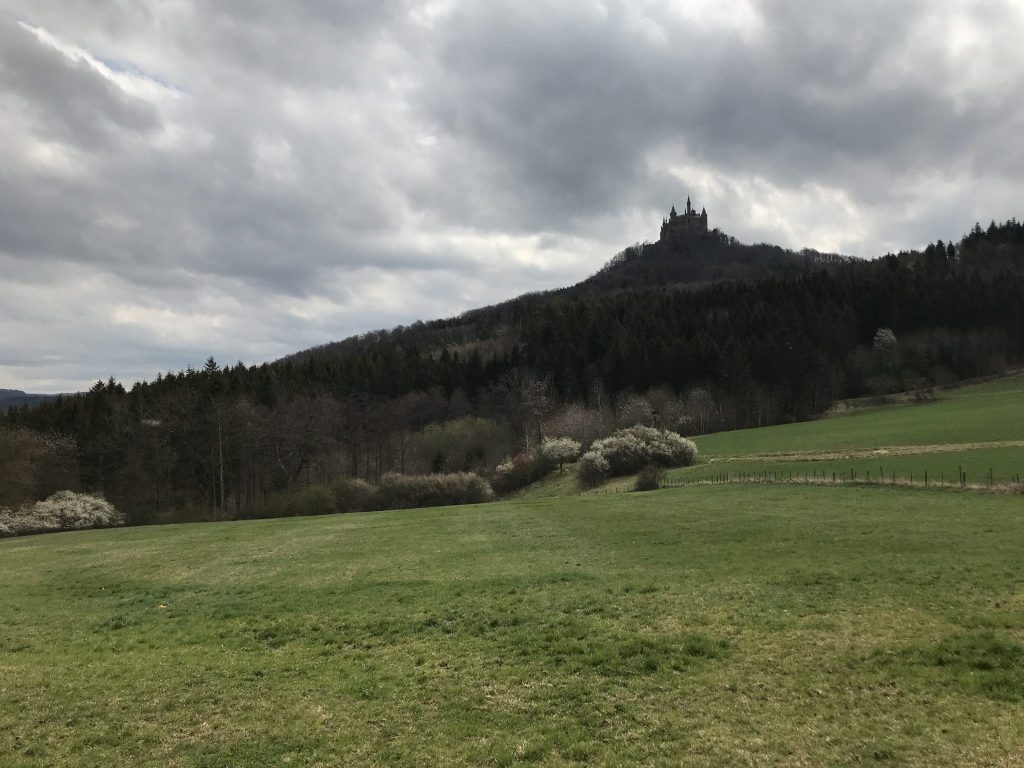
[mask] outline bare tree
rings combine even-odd
[[[554,437],[569,437],[579,442],[584,449],[588,448],[592,442],[611,433],[614,429],[613,421],[609,414],[594,408],[588,408],[579,403],[572,403],[555,412],[543,422],[543,434]]]
[[[509,405],[513,417],[523,430],[526,454],[531,453],[531,438],[538,439],[542,438],[542,420],[550,411],[552,406],[550,377],[539,377],[532,371],[516,368],[502,379],[507,392]]]
[[[712,422],[718,415],[719,410],[716,401],[706,389],[699,387],[694,387],[689,392],[686,400],[688,409],[697,427],[698,433],[702,434],[707,432]]]

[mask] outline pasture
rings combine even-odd
[[[1018,766],[1024,754],[1024,519],[1020,496],[885,488],[733,485],[618,495],[516,500],[479,506],[266,521],[79,532],[0,541],[0,765],[53,766],[790,765]]]
[[[667,480],[671,483],[691,482],[722,477],[815,480],[827,482],[850,480],[959,485],[962,471],[966,484],[983,487],[1019,484],[1024,477],[1024,377],[1014,376],[992,382],[939,392],[937,401],[863,408],[813,421],[715,434],[696,438],[704,461],[697,466],[670,471]],[[611,488],[628,487],[628,481],[619,480]]]

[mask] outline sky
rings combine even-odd
[[[207,360],[253,364],[369,330],[449,316],[521,294],[575,283],[634,242],[656,239],[662,216],[691,197],[717,227],[740,240],[869,256],[961,237],[973,224],[1024,216],[1024,5],[1017,0],[563,0],[555,4],[517,0],[0,0],[0,387],[37,392],[74,392],[110,375],[128,384]]]

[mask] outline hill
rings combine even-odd
[[[730,281],[752,281],[770,278],[789,278],[853,261],[848,257],[832,254],[824,254],[808,249],[798,252],[767,244],[745,245],[716,230],[711,232],[686,234],[628,248],[615,257],[599,272],[567,290],[571,293],[648,289],[674,286],[692,288]]]
[[[697,439],[708,463],[669,476],[689,483],[727,474],[733,482],[624,494],[628,479],[579,497],[570,474],[555,474],[520,497],[493,504],[283,520],[148,527],[0,539],[0,653],[0,753],[24,768],[89,764],[180,765],[665,764],[689,766],[744,763],[754,742],[764,764],[1011,765],[1024,748],[1024,614],[1017,567],[1024,536],[1019,493],[937,489],[935,468],[950,459],[981,480],[980,461],[1024,472],[1024,375],[933,392],[934,399],[852,407],[811,422],[710,434]],[[844,472],[853,466],[857,483],[737,482],[741,475]],[[900,485],[863,481],[880,463],[900,473]],[[931,488],[904,484],[923,462],[933,472]]]
[[[406,344],[456,351],[479,350],[485,357],[509,350],[517,340],[516,328],[522,317],[564,298],[666,288],[695,289],[725,282],[755,281],[770,278],[790,278],[856,261],[849,257],[806,249],[798,252],[768,244],[746,245],[716,229],[708,230],[707,215],[699,219],[687,200],[687,213],[677,215],[674,208],[663,222],[661,235],[657,241],[634,245],[617,254],[595,274],[572,286],[529,294],[492,306],[471,310],[457,317],[367,334],[329,343],[288,355],[279,361],[286,364],[325,358],[341,359],[358,354],[369,346],[392,343]]]
[[[84,395],[59,398],[27,412],[8,412],[5,424],[69,436],[74,450],[39,476],[78,475],[80,486],[101,491],[141,522],[176,515],[256,516],[274,494],[352,474],[372,482],[388,472],[474,471],[488,476],[500,461],[536,445],[542,430],[571,431],[585,441],[606,433],[622,420],[654,421],[690,435],[814,419],[838,399],[932,387],[1000,372],[1024,362],[1024,226],[1013,220],[984,230],[977,226],[956,245],[941,242],[867,262],[840,260],[793,274],[691,287],[565,291],[527,296],[452,319],[370,334],[273,364],[221,368],[212,358],[203,369],[172,373],[127,388],[115,381],[100,382]],[[667,232],[680,243],[714,232]]]
[[[32,394],[26,393],[20,390],[0,389],[0,413],[12,408],[28,405],[28,406],[35,405],[46,401],[52,399],[55,395]]]

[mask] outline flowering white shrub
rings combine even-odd
[[[510,474],[515,468],[515,464],[513,458],[508,455],[504,460],[495,467],[495,472],[499,474]]]
[[[586,487],[596,485],[602,481],[609,473],[610,467],[608,460],[599,452],[595,450],[591,450],[581,456],[577,466],[577,470],[580,483]]]
[[[59,491],[43,501],[30,505],[25,505],[16,510],[0,509],[0,536],[23,535],[38,533],[121,526],[127,523],[126,517],[107,501],[98,497],[66,491]]]
[[[604,477],[630,474],[649,464],[660,466],[689,466],[697,461],[697,448],[693,442],[673,432],[642,426],[634,426],[617,432],[609,437],[595,442],[588,453],[584,454],[579,463],[580,480],[585,485],[594,485]]]
[[[507,494],[524,487],[536,481],[550,473],[553,468],[553,462],[540,450],[531,454],[521,453],[498,464],[491,479],[491,485],[495,493],[500,495]]]
[[[542,443],[540,450],[542,455],[550,462],[558,465],[560,469],[565,462],[574,460],[580,455],[581,443],[568,437],[560,437],[558,438],[545,438]]]

